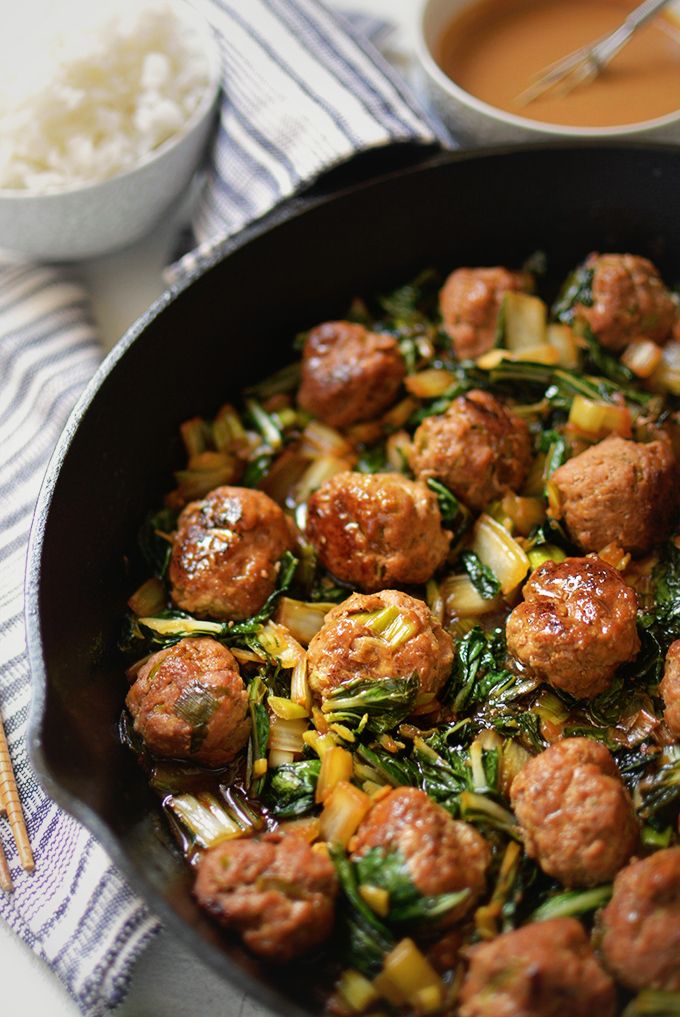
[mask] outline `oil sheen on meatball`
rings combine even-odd
[[[440,293],[439,303],[444,327],[451,337],[456,355],[461,359],[474,359],[492,348],[495,342],[499,311],[505,294],[511,291],[531,291],[533,284],[532,275],[524,272],[514,272],[502,267],[460,268],[449,275]]]
[[[442,482],[460,499],[473,510],[480,511],[492,501],[501,497],[510,490],[518,491],[526,478],[532,459],[531,437],[526,422],[509,410],[491,394],[477,389],[456,398],[444,414],[426,418],[415,432],[410,459],[411,469],[419,479],[435,478]]]
[[[276,587],[279,559],[293,544],[285,515],[276,503],[260,490],[225,486],[211,491],[205,498],[188,504],[180,515],[174,540],[169,571],[172,599],[178,607],[193,614],[221,619],[241,620],[255,614]]]
[[[491,859],[491,851],[485,839],[469,824],[454,820],[449,813],[418,788],[402,787],[393,790],[373,807],[358,829],[352,857],[355,861],[371,850],[378,850],[386,856],[396,852],[402,856],[413,884],[425,897],[467,890],[468,896],[445,916],[444,925],[453,924],[469,913],[485,889],[487,869]]]
[[[538,923],[530,924],[472,948],[470,967],[462,987],[459,1017],[593,1017],[614,1017],[616,1003],[615,987],[609,975],[603,971],[595,957],[582,925],[574,918],[558,918]]]
[[[558,741],[526,763],[511,785],[511,802],[523,832],[527,855],[536,859],[543,870],[567,887],[595,886],[610,881],[638,847],[639,829],[632,802],[611,754],[605,746],[588,738],[574,737]]]
[[[140,669],[125,701],[134,721],[134,728],[154,755],[191,760],[209,766],[221,766],[231,761],[247,743],[250,731],[247,693],[236,660],[228,649],[212,638],[186,638],[152,655]]]
[[[616,876],[612,898],[602,914],[602,950],[606,966],[630,990],[655,989],[680,992],[680,846],[658,851],[647,858],[633,862]]]
[[[558,496],[560,516],[564,519],[571,539],[585,551],[599,551],[612,542],[634,554],[648,551],[667,537],[677,513],[678,503],[678,465],[668,442],[658,441],[642,444],[615,436],[610,436],[569,460],[555,471],[551,479]]]
[[[655,266],[646,258],[629,254],[591,254],[585,262],[585,268],[592,271],[592,305],[575,304],[575,319],[585,321],[602,346],[617,352],[622,350],[633,340],[642,336],[662,345],[671,337],[678,315],[677,305],[664,284]]]
[[[593,698],[608,687],[618,666],[636,656],[640,647],[636,621],[637,603],[634,591],[624,583],[616,569],[597,558],[569,558],[560,563],[547,561],[533,573],[523,589],[524,601],[514,608],[507,621],[506,630],[508,650],[538,678],[579,698]]]
[[[371,420],[388,408],[398,395],[405,372],[405,366],[396,341],[391,335],[370,332],[364,326],[345,321],[331,321],[320,325],[310,331],[305,342],[302,365],[302,378],[298,396],[299,406],[332,427],[342,429],[356,422]]]
[[[377,680],[385,678],[407,678],[414,674],[418,676],[420,695],[437,694],[450,676],[453,658],[453,643],[451,637],[432,616],[427,604],[400,591],[386,590],[370,595],[354,594],[327,614],[323,625],[310,642],[308,650],[309,684],[316,697],[323,699],[340,686],[356,678],[365,677]],[[395,638],[391,639],[389,627],[380,635],[370,628],[371,619],[387,609],[388,617],[394,613]]]
[[[308,503],[307,535],[324,567],[338,579],[370,592],[396,585],[415,585],[425,583],[443,563],[448,553],[450,534],[443,529],[436,495],[423,484],[408,479],[399,473],[367,474],[343,471],[325,482],[311,497]]]
[[[680,640],[676,640],[670,646],[666,657],[664,673],[659,689],[665,705],[664,719],[667,727],[673,736],[680,739]]]
[[[334,867],[328,856],[314,851],[301,836],[270,833],[260,838],[225,841],[206,851],[200,860],[194,892],[200,904],[225,927],[240,934],[246,946],[258,955],[276,962],[287,962],[314,949],[329,937],[334,921],[334,900],[337,893],[337,883]]]

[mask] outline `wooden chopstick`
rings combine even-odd
[[[10,892],[13,888],[11,877],[6,857],[1,844],[0,845],[0,889],[6,892]]]
[[[6,813],[17,849],[21,866],[25,871],[32,871],[34,867],[34,860],[26,827],[24,815],[19,796],[7,741],[2,722],[0,720],[0,800]],[[0,886],[4,889],[11,889],[11,882],[4,851],[0,858]],[[5,880],[9,881],[9,886],[5,886]]]

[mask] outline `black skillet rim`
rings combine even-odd
[[[53,494],[65,459],[81,422],[104,382],[133,345],[141,340],[148,325],[172,306],[181,293],[237,250],[292,219],[314,213],[315,209],[362,190],[379,189],[382,183],[400,176],[412,176],[446,164],[518,156],[531,152],[564,151],[633,152],[651,155],[680,151],[676,144],[644,141],[623,143],[619,140],[597,143],[566,141],[511,145],[428,154],[424,161],[404,169],[385,173],[320,196],[303,195],[292,198],[233,237],[221,242],[182,280],[173,284],[134,322],[104,359],[79,398],[67,421],[49,461],[35,507],[29,540],[24,591],[27,653],[31,675],[31,701],[27,732],[29,761],[44,790],[61,807],[86,827],[103,847],[134,890],[169,929],[205,963],[235,986],[275,1012],[284,1012],[292,1017],[309,1017],[309,1012],[249,974],[223,951],[198,936],[192,929],[147,882],[142,871],[128,859],[115,834],[94,810],[60,785],[51,772],[42,749],[42,735],[46,714],[47,667],[43,656],[39,604],[43,540]]]

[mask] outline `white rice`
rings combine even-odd
[[[192,23],[169,0],[16,0],[10,13],[4,13],[0,51],[0,188],[29,190],[36,193],[48,193],[102,180],[134,167],[163,142],[180,132],[200,103],[211,78],[203,41]]]

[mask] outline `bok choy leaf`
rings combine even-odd
[[[419,687],[418,677],[414,674],[405,678],[385,678],[375,679],[357,678],[343,684],[331,692],[324,701],[322,709],[329,723],[340,723],[352,729],[367,730],[379,735],[392,729],[408,716],[414,706]]]
[[[387,922],[401,925],[434,922],[444,917],[469,897],[469,889],[431,896],[423,895],[413,883],[406,861],[399,851],[386,851],[382,848],[372,848],[354,862],[358,882],[360,886],[365,885],[384,889],[389,894],[389,911],[386,918]]]

